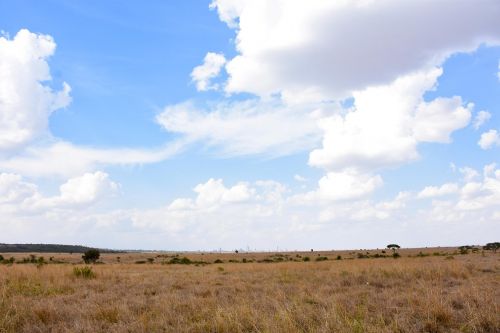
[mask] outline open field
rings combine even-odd
[[[365,251],[266,253],[136,253],[104,254],[100,264],[93,265],[89,278],[74,273],[74,269],[82,267],[80,254],[40,254],[48,264],[0,264],[0,332],[366,332],[500,332],[500,255],[489,251],[461,255],[453,248],[400,250],[401,258],[375,257],[392,254],[373,250]],[[2,254],[18,262],[30,254]]]

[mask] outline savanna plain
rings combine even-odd
[[[439,248],[400,249],[395,259],[391,250],[323,251],[264,253],[159,253],[106,253],[94,264],[84,264],[80,254],[3,253],[4,260],[0,267],[0,332],[263,332],[500,332],[500,253],[475,249]]]

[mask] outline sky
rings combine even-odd
[[[133,1],[0,0],[0,243],[61,243],[120,249],[175,250],[281,250],[382,248],[391,242],[410,247],[480,244],[497,241],[500,233],[500,5],[497,0],[365,0],[317,1],[293,0]]]

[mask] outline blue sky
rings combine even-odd
[[[43,1],[1,1],[0,6],[0,135],[0,208],[3,230],[0,242],[41,242],[78,243],[101,247],[187,250],[228,248],[276,249],[379,247],[394,241],[406,246],[450,245],[489,242],[500,230],[500,27],[496,21],[500,6],[495,0],[486,0],[479,6],[473,1],[399,2],[395,0],[338,3],[320,0],[312,6],[303,1],[218,1],[205,1]]]

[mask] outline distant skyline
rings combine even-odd
[[[412,247],[482,244],[495,241],[500,233],[500,6],[498,0],[434,1],[409,0],[295,1],[216,0],[212,1],[121,1],[4,0],[0,6],[0,243],[60,243],[124,249],[191,250],[243,249],[276,250],[379,248],[391,243]]]

